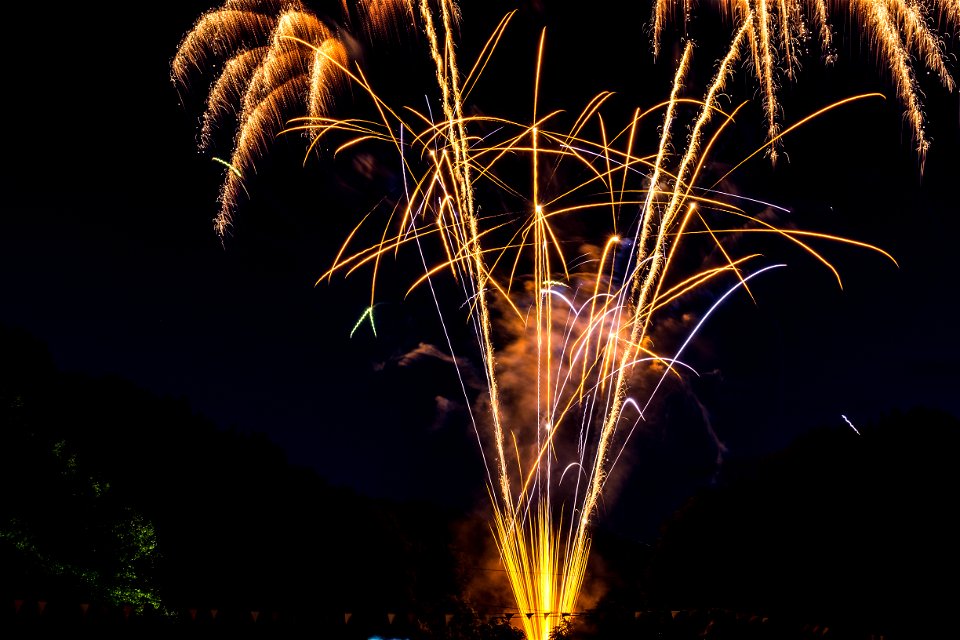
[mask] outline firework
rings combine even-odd
[[[948,0],[720,0],[721,11],[748,33],[742,45],[749,50],[753,70],[761,90],[769,140],[775,140],[780,127],[780,108],[777,95],[781,75],[790,81],[795,79],[801,55],[810,40],[819,39],[826,63],[831,64],[836,58],[834,35],[830,22],[832,12],[844,13],[852,23],[860,25],[862,36],[890,75],[922,163],[930,144],[914,60],[918,58],[948,92],[954,91],[955,82],[949,70],[943,37],[930,25],[937,23],[954,29],[960,26],[960,1]],[[664,27],[681,5],[681,0],[655,0],[653,30],[654,54],[658,53]],[[682,9],[685,23],[691,17],[690,0],[682,0]],[[776,145],[770,145],[769,156],[776,161]]]
[[[222,63],[222,71],[209,90],[200,141],[201,149],[210,146],[218,123],[234,113],[238,123],[231,157],[220,196],[221,209],[215,220],[216,229],[221,236],[228,230],[243,184],[243,176],[253,171],[257,159],[267,152],[270,143],[285,126],[288,114],[298,111],[312,115],[326,113],[344,80],[340,70],[347,61],[347,48],[332,27],[297,2],[266,0],[229,0],[220,8],[204,14],[183,40],[172,63],[172,77],[179,86],[185,87],[196,72],[216,63]]]
[[[397,153],[403,172],[404,197],[388,212],[377,242],[364,246],[359,239],[369,216],[352,231],[322,279],[368,267],[372,271],[371,305],[358,322],[371,321],[379,263],[403,247],[413,249],[422,257],[424,272],[411,286],[429,288],[439,311],[447,306],[434,292],[433,280],[446,271],[461,287],[485,381],[485,394],[471,414],[484,458],[493,517],[491,527],[528,639],[545,640],[565,615],[575,612],[589,557],[591,524],[605,486],[637,424],[643,420],[664,380],[684,369],[683,352],[706,317],[731,294],[774,265],[762,264],[758,255],[733,256],[722,240],[727,232],[773,233],[798,244],[832,267],[810,244],[815,238],[852,242],[815,233],[778,229],[762,221],[736,199],[699,186],[710,149],[732,123],[734,113],[722,110],[718,100],[739,57],[755,36],[753,8],[744,4],[740,27],[702,99],[690,100],[684,85],[694,47],[688,44],[677,68],[670,97],[655,109],[637,112],[617,129],[610,131],[602,109],[612,94],[599,93],[569,123],[560,112],[544,112],[539,102],[539,78],[545,47],[544,33],[533,68],[534,97],[530,122],[467,113],[463,103],[512,18],[505,15],[470,71],[463,75],[454,52],[459,13],[450,1],[365,2],[356,13],[367,33],[393,33],[392,21],[413,22],[424,34],[439,89],[439,117],[410,108],[393,110],[351,61],[348,37],[298,4],[232,1],[202,17],[183,42],[174,61],[174,79],[184,84],[197,66],[224,62],[209,94],[205,128],[215,127],[234,104],[238,126],[216,225],[222,234],[228,225],[241,181],[272,137],[281,131],[306,133],[311,151],[323,139],[340,151],[364,141],[382,141]],[[657,319],[668,305],[705,286],[725,287],[680,345],[669,352],[653,348]],[[339,83],[350,81],[370,98],[376,119],[342,118],[330,109]],[[673,267],[683,240],[701,234],[723,259],[688,274]],[[602,240],[580,250],[581,240],[565,233],[575,221],[594,230]],[[638,150],[639,132],[660,128],[655,153]],[[673,154],[674,132],[689,121],[688,135],[681,154]],[[481,215],[478,196],[498,193],[496,210]],[[525,165],[525,185],[517,184],[517,163]],[[460,347],[447,338],[451,356]]]

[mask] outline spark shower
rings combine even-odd
[[[826,1],[756,0],[721,3],[735,19],[732,39],[703,95],[692,100],[685,87],[694,47],[687,41],[677,62],[672,90],[667,98],[615,125],[604,114],[614,94],[602,91],[575,112],[545,110],[538,92],[547,34],[542,35],[530,69],[533,98],[526,123],[468,111],[468,103],[514,14],[505,15],[470,68],[462,70],[455,51],[461,12],[451,0],[365,0],[351,7],[344,0],[338,21],[317,14],[296,0],[230,0],[200,17],[181,42],[171,66],[174,81],[183,88],[212,69],[199,146],[213,152],[217,129],[228,122],[237,124],[229,159],[215,158],[225,169],[215,229],[226,236],[255,165],[277,135],[299,133],[306,141],[306,162],[325,145],[345,154],[360,145],[379,143],[391,150],[402,170],[402,194],[393,205],[369,213],[356,224],[320,281],[364,269],[371,273],[370,316],[382,262],[400,251],[412,251],[424,268],[411,276],[411,289],[424,288],[433,296],[451,355],[471,347],[485,383],[483,396],[474,400],[462,382],[485,467],[493,533],[528,640],[546,640],[565,614],[574,613],[587,568],[592,520],[605,486],[630,439],[668,377],[690,375],[683,352],[712,312],[731,294],[750,294],[750,280],[780,266],[757,254],[736,255],[725,240],[733,234],[770,234],[804,249],[839,278],[839,272],[814,246],[824,240],[887,253],[870,245],[814,232],[774,227],[759,215],[766,205],[720,192],[705,177],[708,155],[742,106],[726,109],[721,98],[728,79],[746,54],[760,83],[768,125],[767,156],[796,127],[830,109],[869,96],[853,96],[784,129],[777,120],[773,50],[780,44],[789,77],[796,59],[794,34],[809,7],[826,39]],[[395,108],[373,86],[358,61],[359,38],[372,42],[403,33],[422,36],[437,81],[431,109]],[[670,305],[707,286],[717,294],[668,353],[652,337]],[[882,28],[910,26],[902,42],[928,46],[932,31],[906,19],[918,15],[920,3],[881,1],[899,23],[877,17],[871,32],[887,59],[899,61],[901,52]],[[719,258],[690,271],[681,267],[681,249],[695,238]],[[337,101],[350,85],[369,102],[371,118],[341,115]],[[456,345],[446,328],[456,310],[467,314],[475,344]],[[653,2],[656,38],[675,8],[690,14],[692,2]],[[436,293],[438,278],[452,278],[462,295],[452,303]],[[916,86],[897,76],[897,90],[909,111],[920,106],[904,88]],[[652,149],[639,148],[647,131],[657,131]],[[953,2],[941,6],[953,24],[959,15]],[[914,127],[921,154],[926,147],[921,124]],[[854,2],[850,9],[866,14],[868,3]],[[580,235],[586,227],[596,234],[588,243]],[[376,241],[360,240],[372,228]]]

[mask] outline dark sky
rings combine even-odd
[[[224,245],[211,228],[221,168],[194,150],[200,92],[183,106],[169,78],[169,62],[182,36],[211,3],[182,2],[147,8],[107,3],[42,9],[43,17],[20,7],[8,21],[6,125],[3,213],[0,217],[0,323],[26,329],[48,344],[58,366],[67,371],[122,377],[158,394],[183,398],[222,427],[265,432],[288,452],[291,462],[312,466],[331,481],[390,498],[418,498],[465,506],[482,497],[483,477],[475,441],[463,420],[437,421],[435,396],[456,397],[450,371],[438,361],[402,369],[395,358],[438,335],[435,312],[424,296],[403,301],[402,290],[386,295],[378,313],[378,337],[348,334],[367,301],[363,278],[313,287],[356,215],[371,185],[357,182],[347,166],[326,164],[299,171],[293,152],[265,166]],[[791,209],[789,223],[877,244],[897,257],[899,268],[867,251],[827,246],[845,281],[842,292],[825,269],[804,253],[771,243],[769,260],[790,264],[756,284],[756,304],[742,297],[730,301],[704,331],[691,357],[702,375],[689,386],[731,455],[749,455],[782,448],[807,428],[868,422],[897,409],[925,406],[960,414],[956,241],[958,230],[954,164],[959,143],[957,98],[930,84],[928,100],[934,144],[921,177],[895,99],[864,101],[822,118],[785,142],[789,159],[773,168],[758,158],[733,178],[738,192]],[[475,99],[487,110],[528,108],[534,43],[542,23],[549,26],[543,100],[573,110],[600,89],[614,89],[627,104],[652,105],[668,96],[670,69],[652,64],[645,27],[648,14],[624,15],[614,2],[594,3],[590,14],[543,2],[524,4],[501,58],[489,72],[497,80]],[[620,501],[632,512],[661,510],[705,477],[703,464],[716,456],[699,423],[692,427],[688,410],[677,410],[634,441],[636,463]],[[892,93],[868,56],[848,46],[836,68],[824,72],[814,58],[783,95],[786,122],[862,89]],[[464,51],[470,51],[512,3],[464,2]],[[716,162],[733,164],[739,151],[762,139],[760,120],[745,115]],[[390,45],[414,66],[406,78],[429,78],[429,60],[415,44]],[[392,83],[387,75],[383,86],[419,100],[433,87]],[[706,41],[696,53],[707,70],[716,53]],[[748,97],[754,89],[742,73],[730,89]]]

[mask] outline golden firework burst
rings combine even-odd
[[[960,2],[953,0],[720,0],[719,4],[724,14],[747,32],[743,45],[749,52],[753,70],[761,90],[769,140],[775,139],[780,128],[780,110],[778,92],[781,76],[790,81],[795,79],[806,41],[818,37],[827,63],[832,63],[836,57],[831,15],[839,13],[860,27],[863,38],[890,76],[901,104],[922,164],[930,144],[923,107],[922,92],[918,84],[915,60],[934,75],[948,92],[952,92],[956,85],[949,68],[944,40],[933,25],[956,29],[960,24]],[[686,21],[693,11],[690,0],[655,0],[653,26],[654,54],[658,53],[665,25],[681,10]],[[777,157],[776,145],[770,145],[769,154],[774,162]]]

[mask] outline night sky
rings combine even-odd
[[[377,338],[363,329],[349,336],[369,297],[365,278],[313,285],[374,192],[392,185],[389,171],[367,182],[345,161],[319,162],[300,170],[298,146],[289,143],[249,184],[252,198],[240,207],[233,232],[222,244],[212,228],[222,168],[194,147],[204,86],[182,100],[169,79],[169,63],[182,36],[211,2],[179,2],[136,9],[121,3],[73,3],[65,8],[19,9],[8,19],[7,80],[3,214],[0,218],[0,324],[27,330],[48,345],[57,366],[66,371],[120,377],[159,395],[181,398],[221,427],[268,434],[296,464],[312,467],[329,480],[377,497],[426,500],[466,508],[482,503],[484,477],[474,437],[461,411],[443,414],[437,396],[460,401],[450,365],[436,358],[407,365],[401,356],[439,337],[435,311],[424,295],[402,299],[410,271],[385,293],[377,310]],[[956,241],[960,230],[955,192],[959,102],[935,84],[926,85],[933,143],[922,176],[896,101],[870,56],[851,45],[841,48],[839,65],[826,71],[811,57],[796,84],[783,90],[786,123],[830,102],[863,91],[882,91],[891,98],[862,101],[818,119],[784,143],[787,159],[773,168],[760,157],[740,169],[731,181],[739,193],[790,209],[780,221],[880,245],[897,259],[899,268],[872,252],[823,244],[844,279],[843,291],[825,268],[799,250],[771,242],[768,259],[789,264],[756,283],[756,304],[743,295],[731,300],[705,329],[689,357],[702,376],[690,382],[686,406],[669,410],[633,441],[633,460],[616,504],[643,524],[623,518],[629,534],[639,537],[686,493],[712,476],[716,452],[701,420],[691,420],[690,397],[699,402],[731,457],[777,451],[809,428],[869,423],[894,411],[926,406],[960,415]],[[574,110],[601,88],[619,92],[624,104],[650,106],[668,96],[671,68],[653,63],[646,33],[647,11],[625,16],[613,2],[592,3],[589,15],[548,2],[463,2],[463,51],[474,50],[507,8],[522,8],[499,59],[487,73],[498,80],[478,88],[475,100],[486,110],[529,108],[535,38],[548,25],[543,101]],[[412,42],[391,44],[380,59],[410,73],[383,74],[384,91],[422,102],[431,73],[425,50]],[[715,162],[731,165],[762,140],[761,119],[748,108]],[[697,51],[703,81],[718,51],[706,39]],[[737,100],[754,92],[746,73],[730,87]]]

